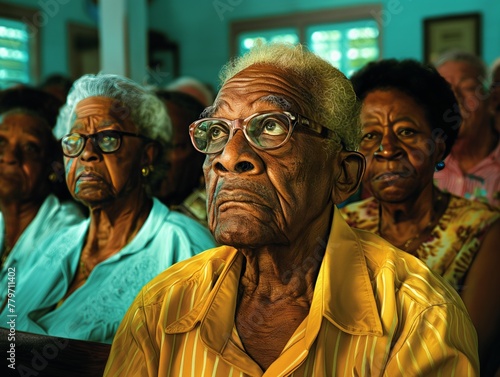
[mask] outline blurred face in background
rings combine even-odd
[[[188,111],[178,104],[168,100],[164,100],[167,110],[172,122],[173,131],[172,144],[168,154],[168,169],[165,175],[165,179],[161,183],[156,195],[159,198],[167,204],[180,204],[194,189],[199,187],[202,176],[202,167],[204,155],[194,149],[189,136],[189,126],[196,118]]]
[[[490,116],[489,111],[489,95],[485,90],[483,84],[484,77],[481,77],[474,66],[467,62],[461,61],[449,61],[436,68],[438,72],[449,82],[460,105],[460,109],[463,119],[459,132],[458,139],[465,139],[470,136],[475,136],[484,127],[489,127]]]
[[[48,176],[50,169],[50,162],[48,156],[49,141],[51,136],[51,130],[44,120],[37,116],[19,111],[11,111],[0,116],[0,200],[24,201],[42,199],[48,194],[49,186]]]

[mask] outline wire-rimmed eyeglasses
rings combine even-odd
[[[266,150],[279,148],[287,142],[290,138],[296,125],[300,124],[317,134],[326,137],[331,137],[334,132],[318,124],[299,114],[282,111],[274,111],[272,112],[258,112],[244,119],[239,119],[231,120],[223,118],[206,118],[200,119],[192,123],[189,128],[190,137],[195,148],[202,153],[209,154],[217,153],[223,150],[226,145],[233,136],[237,129],[241,129],[245,137],[250,144],[258,149]]]
[[[147,140],[151,140],[144,136],[129,132],[114,130],[105,130],[96,133],[87,135],[74,132],[66,135],[61,139],[61,143],[63,154],[67,157],[73,158],[77,157],[81,154],[85,147],[87,140],[91,138],[92,144],[96,147],[104,154],[114,153],[114,152],[118,151],[121,146],[123,136],[128,136],[141,138]]]

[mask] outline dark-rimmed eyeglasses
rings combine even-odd
[[[90,139],[95,147],[99,149],[104,154],[109,154],[118,151],[121,146],[123,136],[128,136],[141,138],[147,140],[151,140],[144,136],[129,132],[114,130],[105,130],[96,133],[87,135],[78,133],[73,133],[65,135],[61,140],[61,144],[63,153],[66,157],[74,158],[79,156],[81,154],[85,147],[87,140]]]
[[[324,137],[332,137],[334,132],[318,124],[299,114],[282,111],[274,111],[272,112],[258,112],[244,119],[239,119],[231,120],[223,118],[203,118],[192,123],[189,128],[190,137],[195,148],[199,151],[206,154],[213,154],[222,151],[226,145],[233,136],[236,130],[241,129],[247,141],[255,148],[264,150],[275,149],[284,145],[290,138],[296,125],[299,124],[306,127],[315,133]]]

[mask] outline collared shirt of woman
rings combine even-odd
[[[460,124],[456,122],[457,113],[451,123],[442,115],[458,107],[454,94],[447,83],[435,69],[411,60],[399,61],[392,59],[369,64],[352,77],[353,84],[362,104],[361,116],[362,134],[360,149],[367,161],[367,167],[363,182],[374,197],[347,206],[341,210],[351,226],[377,233],[399,248],[418,257],[459,291],[478,333],[480,358],[484,364],[490,356],[493,344],[500,336],[500,308],[497,290],[500,285],[500,255],[497,251],[500,240],[500,213],[490,205],[464,199],[440,191],[433,182],[434,171],[445,168],[443,161],[449,152],[457,135]]]
[[[161,154],[166,152],[171,133],[170,121],[163,104],[157,97],[129,79],[115,75],[84,75],[76,81],[59,116],[56,131],[61,139],[67,185],[72,196],[88,208],[90,217],[88,221],[56,233],[37,250],[38,262],[18,277],[16,293],[18,307],[16,329],[57,336],[110,343],[125,312],[142,286],[170,265],[215,245],[209,230],[184,215],[173,212],[148,194],[151,183],[162,175]]]

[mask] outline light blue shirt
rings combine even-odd
[[[65,295],[77,271],[81,253],[90,224],[90,219],[61,231],[46,240],[42,246],[38,262],[28,271],[17,276],[15,319],[17,330],[70,338],[110,343],[126,311],[142,287],[155,276],[171,265],[216,245],[209,231],[195,221],[184,215],[170,210],[157,199],[153,199],[153,206],[144,224],[132,241],[116,254],[95,266],[85,283],[71,294],[59,307],[55,308],[57,304]],[[2,312],[0,326],[6,327],[5,323],[13,313],[6,307]]]
[[[71,226],[84,220],[84,215],[76,203],[71,201],[61,202],[55,195],[50,194],[43,202],[36,215],[21,235],[12,249],[0,271],[0,284],[3,300],[7,292],[7,281],[8,271],[15,269],[15,275],[24,274],[33,261],[34,255],[34,250],[39,246],[41,241],[62,227],[67,226]],[[4,246],[5,224],[2,215],[0,212],[0,251]]]

